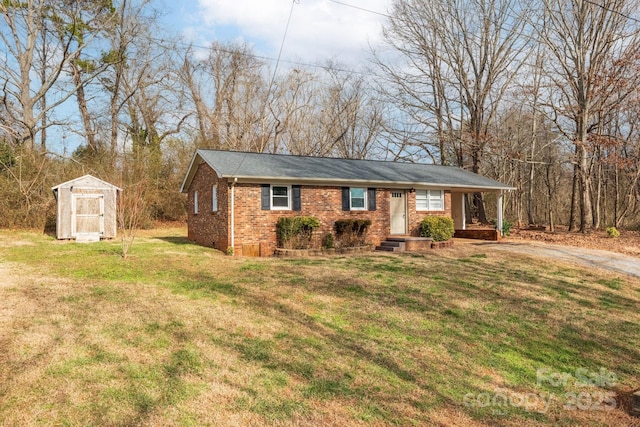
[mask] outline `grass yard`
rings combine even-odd
[[[640,425],[640,419],[628,415],[631,393],[640,387],[640,280],[497,251],[485,252],[482,246],[463,245],[422,256],[369,255],[310,259],[264,259],[234,258],[187,242],[185,228],[165,228],[142,233],[125,261],[118,255],[118,241],[85,245],[58,241],[34,232],[0,231],[0,425],[128,426],[275,425],[467,425],[471,426],[576,425]]]

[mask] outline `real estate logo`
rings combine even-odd
[[[564,372],[554,371],[548,368],[539,368],[536,372],[536,385],[539,389],[544,388],[551,391],[542,391],[524,393],[504,388],[495,388],[493,392],[467,393],[463,399],[463,403],[466,407],[477,408],[491,408],[493,415],[507,415],[510,408],[519,408],[528,412],[547,413],[554,402],[558,403],[563,410],[599,411],[610,411],[616,409],[618,405],[615,392],[610,389],[618,384],[618,378],[615,373],[605,368],[601,368],[597,371],[591,371],[585,368],[579,368],[572,372]]]

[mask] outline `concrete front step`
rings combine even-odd
[[[404,250],[406,249],[406,245],[404,242],[384,241],[382,242],[381,242],[380,246],[384,246],[398,248],[402,250]]]
[[[381,246],[376,246],[375,250],[377,251],[394,252],[400,252],[399,248],[397,247],[387,246],[379,245]]]
[[[406,249],[406,244],[402,241],[391,241],[388,239],[381,242],[379,246],[376,247],[376,250],[382,251],[393,252],[404,252]]]
[[[390,236],[378,246],[376,248],[377,251],[397,252],[412,251],[424,251],[431,248],[432,239],[430,238],[407,236]]]

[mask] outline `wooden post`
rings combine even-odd
[[[500,235],[501,236],[503,236],[503,231],[502,233],[503,227],[503,194],[501,190],[498,195],[497,202],[497,228]]]

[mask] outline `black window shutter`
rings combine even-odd
[[[270,210],[270,185],[268,184],[262,184],[261,189],[261,204],[262,210]]]
[[[342,187],[342,210],[345,211],[349,211],[350,209],[350,191],[349,187]]]
[[[293,211],[301,211],[301,186],[299,185],[293,185],[292,188],[292,207]]]
[[[374,188],[368,188],[367,192],[368,192],[367,196],[368,202],[368,210],[371,211],[375,211],[376,209],[376,189]]]

